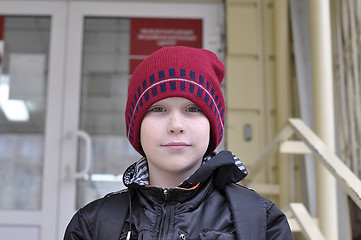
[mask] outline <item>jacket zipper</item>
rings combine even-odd
[[[170,209],[171,205],[170,205],[166,202],[165,203],[162,208],[162,214],[160,224],[159,226],[158,239],[167,239],[167,232],[169,227],[170,219],[171,216],[167,216],[168,212],[170,213],[170,211],[167,211]],[[168,199],[168,195],[169,193],[168,189],[163,189],[163,194],[165,201],[169,200]]]
[[[163,194],[166,201],[168,200],[168,189],[163,189]]]

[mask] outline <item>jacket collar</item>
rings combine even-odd
[[[202,166],[184,182],[180,184],[179,188],[191,188],[207,179],[211,176],[213,176],[213,180],[215,184],[218,188],[223,189],[226,184],[230,183],[234,183],[240,181],[246,177],[248,173],[245,167],[239,158],[238,158],[229,151],[214,151],[212,154],[204,158],[203,161]],[[149,177],[147,160],[144,157],[137,162],[131,165],[125,172],[123,176],[123,180],[125,185],[129,187],[132,186],[149,186]]]
[[[248,173],[245,167],[241,161],[233,154],[229,151],[218,151],[213,153],[213,155],[192,175],[185,181],[181,185],[181,187],[192,186],[207,179],[211,176],[213,176],[213,180],[216,187],[220,189],[224,189],[225,185],[231,183],[235,183],[240,181],[246,177]]]

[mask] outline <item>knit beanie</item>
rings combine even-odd
[[[212,153],[221,142],[224,130],[225,104],[221,86],[225,72],[225,68],[223,64],[213,52],[203,49],[194,48],[179,46],[161,48],[150,55],[136,68],[129,82],[128,91],[128,96],[125,115],[126,125],[126,133],[129,140],[132,145],[141,155],[145,156],[140,141],[140,128],[142,120],[150,107],[156,102],[169,97],[182,97],[191,101],[199,107],[208,119],[210,123],[210,143],[205,155]]]

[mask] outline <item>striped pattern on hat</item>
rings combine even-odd
[[[203,49],[178,46],[174,47],[164,47],[147,57],[136,69],[130,80],[128,90],[128,96],[125,115],[126,125],[126,133],[129,140],[132,145],[141,155],[145,156],[140,143],[140,126],[143,119],[149,108],[156,102],[169,97],[184,97],[196,104],[202,111],[209,120],[211,129],[210,142],[206,155],[212,153],[221,141],[223,136],[224,128],[225,104],[221,86],[225,73],[225,69],[223,64],[213,52]]]

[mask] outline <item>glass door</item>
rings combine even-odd
[[[61,125],[63,81],[65,30],[65,4],[59,3],[8,1],[0,1],[0,167],[0,235],[2,239],[29,239],[33,240],[57,238],[57,217],[59,190],[58,192],[61,136]]]
[[[144,22],[152,22],[156,19],[163,23],[175,20],[191,20],[201,25],[201,35],[194,33],[189,23],[177,27],[173,32],[182,33],[183,41],[190,41],[198,36],[201,40],[201,46],[216,52],[221,49],[222,11],[221,4],[175,3],[115,2],[100,2],[70,2],[66,82],[65,87],[65,108],[63,135],[67,137],[63,144],[62,157],[62,180],[60,202],[60,229],[64,229],[72,216],[78,208],[95,199],[103,196],[110,191],[116,191],[123,188],[122,181],[122,174],[127,166],[139,159],[140,155],[132,149],[125,135],[124,113],[127,96],[127,86],[134,62],[142,60],[145,53],[135,51],[145,46],[140,44],[134,51],[134,19],[140,19]],[[160,28],[154,25],[153,30],[148,28],[142,32],[150,38],[155,38],[159,37]],[[174,37],[164,36],[165,40],[157,41],[158,47],[162,45],[173,44]]]

